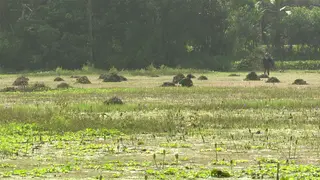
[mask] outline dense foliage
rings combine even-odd
[[[319,0],[193,0],[137,0],[131,1],[123,0],[0,0],[0,65],[2,69],[23,70],[46,70],[61,67],[69,69],[79,69],[85,64],[93,65],[98,68],[107,69],[112,67],[128,69],[142,68],[152,64],[156,66],[164,65],[172,67],[177,66],[199,68],[208,68],[216,70],[228,70],[231,66],[231,61],[255,57],[252,53],[261,53],[266,50],[272,52],[276,59],[289,60],[319,59],[320,25],[320,15]]]

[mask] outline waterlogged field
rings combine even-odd
[[[267,84],[264,80],[251,82],[243,81],[246,73],[240,73],[240,77],[229,77],[227,73],[214,73],[206,74],[210,80],[206,81],[193,80],[196,87],[187,88],[179,87],[159,87],[163,82],[172,80],[172,76],[151,77],[141,76],[127,76],[128,81],[119,83],[102,83],[95,74],[88,76],[93,84],[88,85],[74,84],[75,80],[68,77],[62,77],[75,88],[63,90],[54,90],[42,92],[0,92],[0,177],[8,179],[174,179],[206,179],[215,178],[238,179],[318,179],[320,175],[319,159],[320,155],[320,77],[319,73],[293,72],[273,73],[282,83],[277,84]],[[54,76],[28,76],[31,84],[40,81],[54,88],[58,83],[53,82]],[[0,80],[0,88],[9,87],[17,76],[3,75]],[[106,105],[102,102],[114,96],[118,96],[124,101],[125,105]],[[304,78],[310,85],[291,85],[296,78]]]

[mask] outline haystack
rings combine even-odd
[[[27,86],[28,84],[29,78],[22,76],[18,77],[13,83],[13,86]]]
[[[189,78],[185,78],[183,79],[178,83],[182,85],[180,86],[187,87],[192,87],[193,85],[193,83],[191,79]]]
[[[246,77],[244,80],[249,81],[255,81],[260,80],[259,76],[254,72],[250,72]]]
[[[67,83],[64,82],[57,85],[58,90],[59,89],[66,89],[72,87]]]
[[[103,79],[103,82],[117,82],[128,81],[126,80],[128,79],[123,76],[119,75],[115,73],[109,73],[111,74],[106,74],[100,75],[99,79],[100,78]]]
[[[269,79],[265,82],[268,83],[280,83],[280,80],[279,79],[275,77],[270,77],[272,78],[267,78]]]
[[[172,82],[176,84],[180,82],[181,80],[185,78],[185,76],[181,73],[177,74],[177,75],[173,77],[173,81]]]
[[[53,80],[56,81],[61,82],[59,81],[63,81],[65,80],[60,77],[57,77]]]
[[[308,85],[308,84],[305,80],[301,79],[297,79],[291,84],[298,85]]]
[[[205,76],[203,75],[199,77],[198,80],[207,80],[209,79]]]
[[[87,76],[83,76],[79,78],[77,78],[76,82],[82,84],[91,84],[91,83]]]
[[[116,97],[113,97],[109,99],[104,102],[104,104],[110,105],[113,104],[120,104],[118,105],[124,104],[122,100],[120,98]]]

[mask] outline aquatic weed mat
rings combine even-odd
[[[0,173],[2,177],[17,177],[64,178],[72,177],[77,178],[97,178],[102,177],[106,179],[117,178],[127,179],[132,178],[140,179],[147,176],[151,179],[184,178],[200,178],[204,179],[221,176],[220,171],[228,177],[273,178],[277,177],[277,172],[283,177],[305,178],[310,177],[316,177],[320,169],[317,165],[319,154],[318,136],[319,129],[302,130],[278,129],[259,128],[245,129],[210,129],[185,128],[185,132],[156,133],[144,134],[124,134],[117,130],[99,129],[89,129],[73,132],[59,132],[42,130],[38,126],[31,124],[21,124],[13,123],[1,126],[1,132],[0,136],[1,142],[0,150],[2,160],[0,166]]]

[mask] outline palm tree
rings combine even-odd
[[[282,32],[281,25],[281,19],[283,15],[292,13],[288,10],[288,7],[283,5],[286,0],[254,0],[256,4],[255,5],[256,8],[263,13],[263,15],[261,19],[261,33],[262,43],[266,43],[266,37],[265,32],[266,24],[265,20],[270,20],[271,22],[272,35],[271,36],[271,43],[275,49],[276,50],[276,54],[280,55],[282,45],[281,40],[281,30]],[[270,43],[267,43],[268,47]]]

